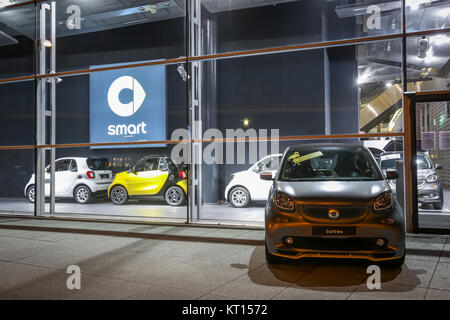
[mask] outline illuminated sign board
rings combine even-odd
[[[166,71],[164,65],[141,67],[90,73],[90,143],[115,143],[145,141],[157,141],[166,140]],[[115,146],[113,148],[143,148],[167,146],[163,144],[150,144],[148,145],[137,145]],[[94,66],[90,68],[98,68],[116,66],[121,64],[111,65]],[[91,148],[111,148],[105,146]]]

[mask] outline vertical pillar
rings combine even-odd
[[[192,61],[189,68],[190,74],[190,120],[191,136],[194,141],[191,145],[192,150],[191,155],[191,194],[189,195],[190,203],[190,219],[194,219],[198,220],[200,217],[200,210],[202,190],[201,189],[201,174],[202,152],[202,123],[201,94],[202,85],[201,78],[202,73],[201,70],[202,62],[198,61]],[[201,37],[201,0],[192,0],[187,2],[190,6],[188,11],[189,27],[189,56],[194,57],[202,54]]]
[[[327,48],[323,48],[324,62],[324,105],[325,123],[325,135],[331,135],[331,112],[330,89],[330,67],[328,53]],[[321,8],[322,32],[322,41],[327,41],[328,33],[327,5],[327,3],[323,1]]]

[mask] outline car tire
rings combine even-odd
[[[283,259],[270,253],[267,246],[267,244],[265,241],[265,254],[266,260],[268,264],[280,264],[283,260]]]
[[[167,204],[171,206],[179,206],[183,203],[185,199],[185,195],[183,190],[181,187],[177,186],[172,186],[167,189],[165,193],[165,199]]]
[[[30,186],[27,190],[26,195],[29,202],[34,203],[35,201],[35,195],[36,189],[34,185]]]
[[[116,205],[121,205],[126,204],[126,203],[128,200],[128,194],[126,189],[122,186],[115,186],[111,189],[110,194],[110,198],[112,202]]]
[[[443,207],[443,202],[441,202],[437,204],[433,204],[433,209],[437,210],[441,210]]]
[[[84,204],[88,204],[91,199],[92,193],[88,186],[82,185],[77,187],[76,188],[74,192],[74,198],[77,203]]]
[[[235,187],[230,191],[229,196],[229,201],[233,207],[238,208],[244,208],[248,206],[250,202],[250,194],[248,190],[246,188],[242,187]]]

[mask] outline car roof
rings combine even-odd
[[[89,158],[85,157],[62,157],[64,158],[59,158],[54,161],[63,160],[74,160],[79,161],[86,160]]]
[[[314,147],[321,148],[331,147],[344,148],[351,150],[362,149],[360,148],[368,149],[362,145],[358,143],[307,143],[305,144],[300,144],[292,146],[288,149],[309,149]]]
[[[403,154],[403,151],[387,151],[389,152],[385,152],[379,156],[381,156],[395,154]],[[417,154],[424,155],[426,154],[423,152],[417,151]]]
[[[91,156],[89,157],[65,157],[56,159],[55,161],[61,160],[65,160],[72,159],[77,161],[81,161],[89,159],[108,159],[105,157],[95,156]]]

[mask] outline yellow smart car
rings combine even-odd
[[[167,203],[172,206],[179,206],[183,204],[186,198],[187,190],[187,172],[179,169],[170,158],[157,156],[147,156],[137,162],[129,171],[118,173],[108,190],[108,196],[114,204],[121,205],[125,204],[130,199],[165,199]]]

